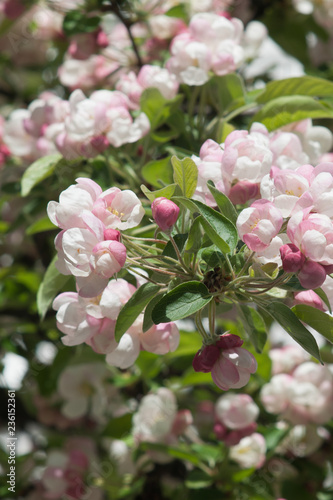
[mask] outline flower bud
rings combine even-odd
[[[298,275],[298,278],[302,286],[307,289],[315,289],[321,286],[324,282],[326,278],[326,272],[322,265],[316,262],[308,260],[303,265]]]
[[[105,242],[107,240],[120,241],[120,232],[117,230],[110,228],[108,228],[104,230],[104,238]]]
[[[301,252],[296,245],[292,244],[286,244],[281,246],[280,251],[282,262],[283,269],[287,272],[295,272],[299,271],[302,267],[305,261],[305,256]]]
[[[168,231],[175,223],[178,217],[179,213],[179,207],[175,203],[168,199],[163,197],[159,197],[154,200],[152,204],[152,214],[154,219],[156,223],[162,231]]]

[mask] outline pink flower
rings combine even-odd
[[[300,249],[305,256],[312,261],[325,265],[333,265],[333,227],[332,222],[328,216],[314,213],[310,213],[311,207],[295,214],[289,219],[287,230],[287,234],[291,242]]]
[[[326,278],[326,272],[323,266],[319,263],[307,260],[303,265],[298,274],[298,278],[302,286],[307,289],[315,289],[321,286],[324,282]]]
[[[252,126],[249,133],[246,131],[234,131],[229,134],[225,141],[223,158],[222,159],[222,169],[224,177],[233,185],[238,181],[246,181],[257,185],[267,173],[268,174],[272,165],[272,160],[273,156],[269,148],[269,144],[268,133],[266,128],[255,123]]]
[[[84,211],[91,211],[104,225],[106,230],[113,229],[118,229],[123,230],[134,227],[140,223],[145,213],[140,201],[134,193],[129,190],[123,190],[113,187],[103,192],[100,186],[92,180],[87,178],[76,178],[77,184],[71,186],[61,193],[59,199],[59,203],[54,201],[49,202],[47,209],[48,215],[52,223],[63,229],[68,229],[76,227],[85,228],[86,224],[83,220],[82,215]],[[105,237],[104,233],[104,239],[120,239],[117,237]],[[110,236],[111,233],[106,233]]]
[[[255,372],[257,368],[257,363],[253,355],[249,352],[241,347],[243,342],[238,336],[228,333],[221,336],[215,345],[209,345],[198,351],[193,360],[193,367],[195,371],[211,372],[215,384],[223,390],[228,390],[231,388],[240,388],[247,384],[250,378],[250,374]]]
[[[163,197],[159,197],[154,200],[152,204],[152,214],[154,219],[156,223],[162,231],[169,231],[173,226],[177,220],[179,213],[179,207],[175,203],[170,200]]]
[[[105,228],[101,221],[89,212],[83,212],[83,218],[86,228],[71,228],[60,233],[56,238],[56,247],[58,250],[58,257],[57,266],[60,272],[67,274],[72,274],[76,277],[77,285],[80,291],[80,295],[84,297],[93,297],[101,293],[106,286],[109,279],[124,266],[126,259],[126,249],[124,245],[118,241],[114,240],[104,240],[104,232]]]
[[[237,227],[240,237],[252,251],[263,251],[268,247],[272,240],[279,232],[282,226],[283,218],[279,210],[269,201],[261,199],[253,203],[250,208],[244,209],[239,215],[237,222]]]

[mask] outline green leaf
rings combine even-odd
[[[215,210],[198,201],[194,201],[181,197],[174,197],[174,200],[179,202],[182,204],[192,212],[199,212],[202,218],[200,218],[200,222],[207,235],[216,246],[224,253],[233,253],[238,242],[238,234],[236,229],[232,222]]]
[[[30,193],[31,189],[37,184],[48,177],[52,174],[58,161],[62,159],[62,155],[58,154],[49,155],[35,161],[24,173],[21,182],[21,195],[26,196]]]
[[[212,298],[209,293],[207,288],[204,284],[197,281],[192,281],[181,284],[166,294],[155,306],[152,312],[152,318],[155,324],[163,323],[185,318],[193,314],[201,309],[210,302]]]
[[[234,108],[244,105],[245,101],[245,97],[244,84],[242,79],[237,73],[232,73],[222,76],[216,76],[210,79],[208,86],[212,104],[217,107],[218,111],[224,114]]]
[[[215,245],[212,246],[202,250],[201,257],[206,263],[209,268],[214,268],[221,265],[225,259],[223,254],[219,251]]]
[[[170,160],[171,156],[162,159],[156,160],[151,161],[145,165],[142,169],[141,173],[144,180],[153,186],[159,188],[164,184],[171,184],[173,179],[173,173],[171,164]]]
[[[266,326],[264,321],[260,314],[253,308],[240,303],[239,308],[241,312],[243,320],[242,323],[245,330],[248,334],[251,341],[257,353],[261,353],[265,345],[267,338]]]
[[[42,232],[51,230],[58,229],[50,220],[48,217],[41,218],[43,219],[38,220],[32,224],[26,229],[26,233],[27,235],[31,235]]]
[[[188,239],[186,245],[186,252],[189,252],[194,253],[199,251],[201,247],[201,243],[202,237],[200,222],[201,216],[200,216],[195,219],[194,220],[189,232],[188,237]]]
[[[212,181],[208,181],[207,185],[216,202],[216,203],[222,214],[228,219],[235,225],[238,217],[238,214],[233,204],[228,197],[217,189]]]
[[[310,76],[304,76],[302,77],[298,77],[269,82],[266,87],[263,93],[257,98],[257,102],[261,104],[268,102],[278,97],[295,95],[302,96],[316,96],[323,97],[327,96],[331,97],[333,94],[333,83],[327,80],[321,78]]]
[[[151,125],[151,130],[153,131],[167,121],[174,113],[178,111],[181,102],[184,97],[180,94],[170,100],[165,99],[161,94],[158,89],[154,88],[145,89],[141,96],[140,103],[141,111],[147,115]]]
[[[261,110],[253,117],[251,123],[256,122],[260,122],[264,124],[270,132],[290,123],[309,118],[333,118],[333,109],[324,105],[320,101],[308,96],[301,96],[297,95],[293,96],[280,97],[272,100],[265,104]]]
[[[148,442],[143,442],[138,446],[144,451],[150,450],[163,453],[172,457],[182,460],[187,461],[195,465],[199,465],[200,461],[198,457],[193,454],[187,445],[180,443],[178,447],[170,446],[163,444]]]
[[[238,233],[233,223],[223,215],[210,207],[198,201],[194,201],[202,217],[201,223],[208,236],[217,247],[224,253],[233,253],[238,243]]]
[[[266,309],[272,317],[274,319],[285,329],[294,340],[298,343],[311,355],[321,362],[321,359],[318,346],[314,337],[303,325],[291,309],[281,302],[272,302],[266,306]]]
[[[129,328],[145,307],[154,295],[159,291],[160,287],[151,283],[145,283],[139,287],[133,295],[129,300],[123,307],[120,312],[116,322],[115,331],[115,338],[118,343],[125,332],[126,333]]]
[[[56,295],[63,287],[66,283],[69,280],[70,276],[60,274],[55,266],[55,262],[58,260],[56,255],[51,262],[44,276],[44,278],[38,290],[37,295],[37,308],[40,315],[43,320],[47,311],[52,302]]]
[[[131,430],[132,424],[132,414],[128,413],[119,417],[111,419],[108,423],[103,432],[103,435],[106,436],[111,437],[115,439],[120,439],[129,434]]]
[[[212,477],[203,471],[194,469],[187,474],[187,478],[185,482],[185,486],[190,489],[202,489],[207,487],[211,485],[213,481]]]
[[[308,325],[314,329],[326,338],[329,342],[333,343],[333,318],[329,315],[318,309],[304,304],[300,304],[293,307],[292,306],[292,310],[300,320]]]
[[[150,191],[145,185],[141,185],[141,189],[142,191],[148,199],[152,202],[157,198],[159,197],[163,197],[169,199],[173,196],[177,188],[179,189],[178,185],[176,184],[171,184],[169,185],[156,191]]]
[[[84,13],[80,11],[76,10],[72,10],[66,14],[63,23],[63,31],[67,36],[71,36],[80,33],[88,33],[96,31],[100,23],[100,18],[96,16],[88,16]]]
[[[173,167],[173,174],[174,182],[178,184],[181,188],[184,196],[190,199],[193,195],[197,186],[198,174],[198,169],[194,161],[189,158],[185,158],[182,160],[178,159],[175,155],[171,158],[171,162]]]
[[[187,233],[183,234],[178,234],[174,236],[174,240],[181,254],[182,252],[188,237]],[[178,258],[175,250],[170,240],[165,247],[162,253],[162,255],[170,257],[174,259],[178,260]]]
[[[162,294],[156,294],[150,301],[146,307],[144,314],[143,326],[142,328],[143,332],[145,332],[151,328],[154,324],[153,320],[152,319],[152,311],[155,306],[160,300],[162,298]]]

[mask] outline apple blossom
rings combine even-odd
[[[243,342],[237,335],[227,333],[219,337],[221,338],[214,344],[204,346],[201,350],[197,352],[193,360],[193,367],[196,372],[211,372],[213,380],[218,387],[223,390],[228,390],[231,388],[240,388],[247,384],[250,378],[250,374],[255,372],[257,368],[257,363],[253,355],[245,349],[241,348]]]
[[[229,452],[229,456],[231,459],[239,464],[241,468],[247,469],[252,467],[257,468],[262,467],[266,459],[266,443],[264,437],[258,433],[254,433],[249,436],[245,437],[236,445],[231,447]]]
[[[237,221],[237,227],[240,237],[252,251],[263,251],[269,246],[273,238],[277,236],[282,226],[283,220],[281,213],[272,203],[267,200],[262,199],[252,203],[251,207],[243,210],[239,215]]]

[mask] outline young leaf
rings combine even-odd
[[[212,298],[209,293],[207,287],[202,283],[195,281],[180,284],[171,291],[166,294],[154,307],[152,313],[152,318],[155,324],[163,323],[185,318],[193,314],[201,309],[210,302]]]
[[[128,329],[139,315],[154,295],[159,291],[160,287],[149,282],[144,284],[140,286],[126,304],[122,308],[116,322],[115,331],[115,338],[118,343],[122,336]]]
[[[197,185],[198,175],[198,169],[194,161],[189,158],[185,158],[182,160],[178,159],[175,155],[171,158],[171,162],[173,167],[174,175],[173,173],[174,182],[178,184],[181,188],[184,196],[188,198],[192,197],[195,191]]]
[[[290,308],[281,302],[272,302],[266,306],[266,309],[272,317],[274,319],[285,329],[294,340],[298,343],[311,355],[321,362],[321,359],[318,346],[314,337],[304,326]]]
[[[256,352],[261,353],[265,345],[267,338],[266,326],[264,321],[260,314],[253,308],[240,303],[239,307],[243,319],[242,323],[246,332],[248,333],[250,340],[255,348]]]
[[[164,184],[171,184],[173,179],[172,167],[170,162],[171,156],[162,159],[156,160],[151,161],[145,165],[142,169],[141,173],[144,180],[153,186],[159,188]]]
[[[216,202],[216,203],[220,210],[223,215],[228,219],[235,225],[238,217],[238,214],[233,204],[228,197],[217,189],[212,181],[208,181],[207,185]]]
[[[58,153],[40,158],[33,163],[24,173],[21,182],[21,195],[26,196],[30,193],[31,189],[37,184],[48,177],[52,174],[58,161],[62,159],[62,155]]]
[[[169,199],[173,196],[177,187],[177,184],[171,184],[163,188],[156,191],[150,191],[145,185],[141,185],[141,189],[142,191],[148,199],[152,202],[157,198],[159,197],[163,197]]]
[[[264,124],[270,132],[290,123],[310,118],[333,118],[333,109],[324,105],[320,101],[308,96],[301,96],[297,95],[293,96],[279,97],[268,102],[263,107],[252,119],[251,123],[256,122],[260,122]]]
[[[326,338],[329,342],[333,343],[333,318],[329,315],[318,309],[304,304],[299,304],[292,307],[292,310],[301,321],[307,324],[311,327],[317,331]]]
[[[38,220],[33,223],[26,229],[26,233],[27,235],[31,235],[42,232],[51,230],[58,229],[49,219],[48,217],[44,217],[44,218]]]
[[[55,297],[58,292],[66,283],[69,280],[70,276],[60,274],[55,266],[55,262],[58,260],[56,255],[51,262],[44,276],[44,278],[38,290],[37,295],[37,308],[40,315],[43,320],[47,311],[51,303]]]
[[[317,96],[319,97],[332,96],[333,92],[333,83],[327,80],[321,78],[310,76],[305,76],[301,77],[297,77],[274,81],[268,83],[263,93],[257,98],[257,102],[261,104],[272,100],[279,97],[296,95],[301,96]]]

